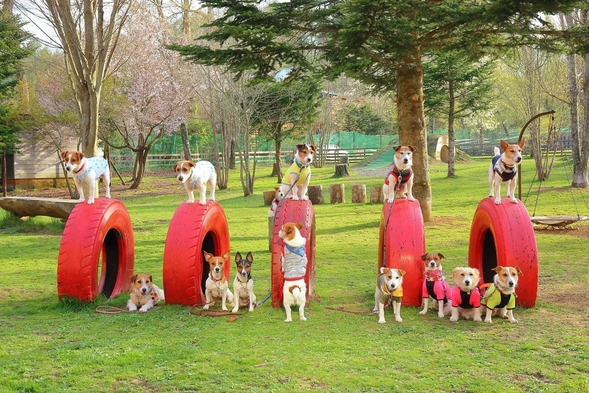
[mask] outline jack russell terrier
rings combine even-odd
[[[299,231],[303,226],[299,223],[294,223],[290,222],[283,225],[278,234],[284,241],[284,245],[282,259],[282,271],[284,275],[283,294],[283,303],[286,313],[286,317],[285,322],[292,322],[291,306],[299,306],[299,319],[305,322],[306,318],[304,312],[306,301],[306,294],[307,288],[305,280],[306,268],[308,261],[306,253],[306,240]]]
[[[110,170],[107,160],[101,157],[85,157],[84,154],[78,151],[65,151],[60,154],[65,163],[65,167],[67,171],[72,173],[74,182],[79,194],[79,203],[85,200],[83,188],[84,183],[88,186],[89,194],[87,204],[93,204],[95,199],[96,183],[102,177],[106,187],[106,198],[110,198]]]
[[[195,163],[189,160],[184,160],[176,163],[173,167],[176,174],[177,180],[183,183],[188,195],[187,203],[191,204],[195,202],[194,193],[195,188],[199,193],[199,205],[206,205],[206,185],[209,184],[209,199],[215,201],[215,192],[217,177],[214,166],[210,162],[202,160]]]
[[[127,304],[127,307],[130,312],[135,311],[139,308],[139,312],[146,312],[159,302],[165,300],[164,291],[159,288],[154,284],[153,285],[152,275],[146,274],[136,274],[131,277],[131,284],[132,282],[130,298]]]
[[[487,308],[485,320],[486,323],[492,323],[492,316],[498,315],[502,318],[507,318],[512,323],[518,322],[513,315],[513,311],[516,299],[515,290],[517,286],[519,278],[523,273],[519,267],[508,267],[498,266],[490,270],[496,271],[493,282],[486,291],[481,302]]]
[[[383,186],[383,195],[386,201],[393,203],[396,196],[406,198],[410,201],[416,201],[412,194],[413,180],[412,161],[412,157],[415,147],[411,146],[395,146],[393,148],[395,152],[393,169],[386,176]]]
[[[526,141],[522,140],[517,144],[509,144],[503,140],[500,141],[501,151],[504,151],[500,155],[500,151],[496,146],[494,150],[494,156],[488,170],[488,179],[490,187],[490,197],[495,197],[495,205],[501,204],[501,199],[500,190],[502,181],[506,183],[506,195],[512,203],[518,203],[514,193],[516,184],[517,165],[521,163],[522,159],[521,153]]]
[[[378,275],[374,299],[375,297],[375,305],[372,312],[379,315],[378,323],[386,323],[384,313],[384,309],[389,303],[392,304],[394,314],[396,322],[402,322],[400,311],[403,294],[402,282],[405,271],[401,269],[394,269],[381,267],[379,277]]]
[[[311,170],[310,166],[312,162],[317,149],[313,144],[297,144],[294,156],[293,164],[289,167],[284,176],[281,184],[280,189],[285,198],[291,198],[294,200],[306,200],[309,198],[306,195],[311,176]]]
[[[452,298],[452,294],[449,286],[442,273],[442,268],[441,259],[445,257],[440,253],[428,253],[421,256],[421,258],[424,262],[425,266],[425,278],[422,287],[423,308],[419,314],[426,314],[429,307],[429,300],[430,296],[435,302],[433,307],[438,310],[438,317],[442,318],[446,315],[450,315],[451,310],[450,302]]]
[[[234,295],[233,307],[232,312],[236,313],[241,305],[244,306],[248,306],[248,311],[252,312],[256,304],[256,297],[253,291],[254,287],[254,283],[251,274],[251,268],[253,261],[253,256],[251,252],[247,253],[245,260],[239,252],[237,252],[235,258],[235,262],[237,266],[237,272],[233,283]]]
[[[204,310],[208,310],[210,306],[215,304],[215,299],[221,299],[221,309],[228,312],[226,302],[233,303],[234,297],[232,293],[229,289],[229,284],[225,277],[224,270],[225,263],[229,263],[230,253],[228,250],[220,256],[214,256],[213,254],[203,251],[205,260],[209,265],[209,275],[207,278],[205,285],[205,295],[206,303],[203,307]]]
[[[477,322],[481,322],[481,295],[478,286],[480,278],[479,270],[475,268],[465,267],[456,267],[453,271],[453,278],[455,285],[452,291],[452,314],[449,321],[457,322],[460,316],[466,319],[472,319]]]

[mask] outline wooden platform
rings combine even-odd
[[[23,217],[46,216],[64,219],[68,219],[69,215],[78,202],[78,200],[69,199],[42,198],[36,197],[4,197],[0,199],[0,206],[1,208],[10,212],[19,217]]]

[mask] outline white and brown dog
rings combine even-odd
[[[478,286],[480,278],[480,274],[478,269],[469,267],[456,267],[453,271],[453,279],[455,284],[452,291],[452,314],[449,320],[455,322],[461,317],[479,322],[481,321],[481,295]]]
[[[232,304],[235,298],[229,288],[229,284],[224,273],[224,267],[226,263],[229,263],[230,253],[228,250],[220,256],[214,256],[213,254],[203,251],[205,260],[209,265],[209,275],[207,278],[205,285],[205,297],[206,303],[203,307],[204,310],[208,310],[210,306],[214,305],[216,299],[221,299],[221,307],[223,311],[228,311],[226,304],[228,302]]]
[[[451,314],[451,306],[450,302],[452,298],[451,290],[442,272],[442,268],[441,259],[445,257],[440,253],[426,253],[420,257],[424,261],[425,269],[425,276],[422,287],[423,308],[419,314],[426,314],[428,310],[430,297],[435,301],[434,308],[438,310],[438,317],[443,317]]]
[[[284,195],[281,189],[281,187],[275,187],[275,195],[271,203],[271,205],[268,211],[268,217],[274,217],[276,213],[276,211],[281,200],[283,199]]]
[[[386,323],[384,313],[384,309],[388,304],[392,304],[394,314],[396,322],[402,322],[400,311],[403,293],[402,283],[405,271],[401,269],[397,269],[381,267],[380,269],[380,273],[377,278],[376,288],[374,297],[375,301],[374,309],[371,311],[374,313],[378,313],[379,318],[377,323]]]
[[[512,203],[519,203],[515,197],[515,192],[517,169],[517,165],[521,163],[522,159],[522,150],[526,142],[522,139],[518,144],[509,144],[503,140],[500,140],[501,152],[496,146],[494,150],[494,156],[488,170],[488,179],[490,187],[490,197],[495,197],[495,204],[501,204],[501,199],[500,190],[502,181],[506,183],[506,195]]]
[[[282,259],[282,271],[284,275],[283,294],[283,303],[286,313],[286,317],[285,322],[292,322],[291,306],[299,306],[299,320],[306,320],[304,310],[306,303],[306,294],[307,288],[305,278],[306,272],[306,268],[308,261],[306,253],[306,239],[301,235],[300,230],[303,226],[299,223],[290,222],[283,225],[280,230],[278,236],[284,240],[284,245]]]
[[[194,190],[199,191],[199,205],[206,205],[206,186],[209,185],[209,199],[214,201],[217,176],[214,166],[210,162],[202,160],[195,163],[189,160],[184,160],[176,163],[173,168],[176,174],[177,180],[183,183],[188,195],[187,203],[195,203]]]
[[[396,146],[392,148],[395,150],[394,164],[392,169],[385,178],[383,186],[383,195],[386,201],[392,203],[396,197],[406,198],[410,201],[416,201],[412,194],[413,181],[412,160],[413,153],[416,149],[412,146]]]
[[[498,315],[502,318],[506,318],[512,323],[518,322],[513,315],[513,311],[516,299],[515,290],[517,286],[519,278],[523,273],[519,267],[508,267],[498,266],[490,270],[496,271],[493,282],[486,291],[481,302],[487,308],[486,312],[485,323],[492,323],[492,316]]]
[[[64,161],[66,170],[72,173],[74,182],[79,194],[79,203],[85,200],[83,188],[84,183],[88,186],[89,194],[87,204],[94,204],[96,188],[96,182],[101,178],[103,179],[106,187],[106,198],[110,198],[110,170],[107,160],[101,157],[85,157],[84,154],[78,151],[66,151],[61,153],[61,156]]]
[[[239,252],[237,252],[235,258],[235,262],[237,266],[237,272],[233,283],[234,295],[233,307],[232,312],[236,313],[240,306],[248,306],[248,311],[251,313],[256,305],[256,297],[253,291],[254,287],[254,283],[251,274],[251,269],[253,261],[253,256],[251,252],[247,253],[245,260]]]
[[[127,308],[130,312],[135,311],[139,308],[139,312],[146,312],[159,302],[165,300],[164,291],[159,288],[154,284],[153,285],[152,275],[146,274],[136,274],[131,277],[131,289],[130,298],[127,304]]]
[[[317,149],[313,144],[297,144],[294,156],[293,164],[289,167],[284,176],[280,188],[285,198],[291,198],[294,200],[306,200],[309,198],[306,195],[311,176],[311,170],[310,166],[312,162]]]

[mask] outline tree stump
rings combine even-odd
[[[308,188],[308,195],[309,199],[312,203],[314,205],[324,204],[324,201],[322,185],[310,185]]]
[[[340,203],[345,203],[345,191],[344,184],[334,184],[330,186],[330,202],[331,204]]]
[[[275,191],[277,190],[273,190],[271,191],[265,191],[263,192],[264,204],[265,206],[269,206],[271,205],[273,200],[275,197]]]
[[[366,185],[364,184],[353,184],[352,187],[352,203],[366,203]]]
[[[343,156],[341,157],[340,158],[340,164],[349,164],[349,156]]]
[[[334,177],[344,177],[349,176],[348,165],[349,164],[336,164],[335,167],[335,172]]]
[[[370,192],[370,203],[373,204],[383,203],[384,201],[382,186],[374,186],[376,187],[371,187]]]

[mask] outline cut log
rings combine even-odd
[[[382,186],[374,186],[376,187],[371,187],[370,192],[370,203],[373,204],[382,204],[384,200],[383,195]]]
[[[336,164],[335,167],[335,172],[334,177],[344,177],[349,176],[348,165],[349,164]]]
[[[345,203],[345,191],[344,184],[334,184],[330,186],[330,202],[331,204],[340,203]]]
[[[364,184],[353,184],[352,187],[352,203],[366,203],[366,185]]]
[[[78,202],[78,200],[73,200],[49,198],[25,197],[5,197],[0,199],[0,207],[12,213],[18,217],[23,217],[46,216],[64,219],[68,219],[69,215]]]
[[[273,200],[275,197],[275,190],[271,190],[273,191],[265,191],[263,192],[264,204],[265,206],[269,206],[271,205]]]
[[[308,188],[308,195],[309,199],[312,203],[314,205],[324,204],[323,190],[322,185],[310,185]]]

